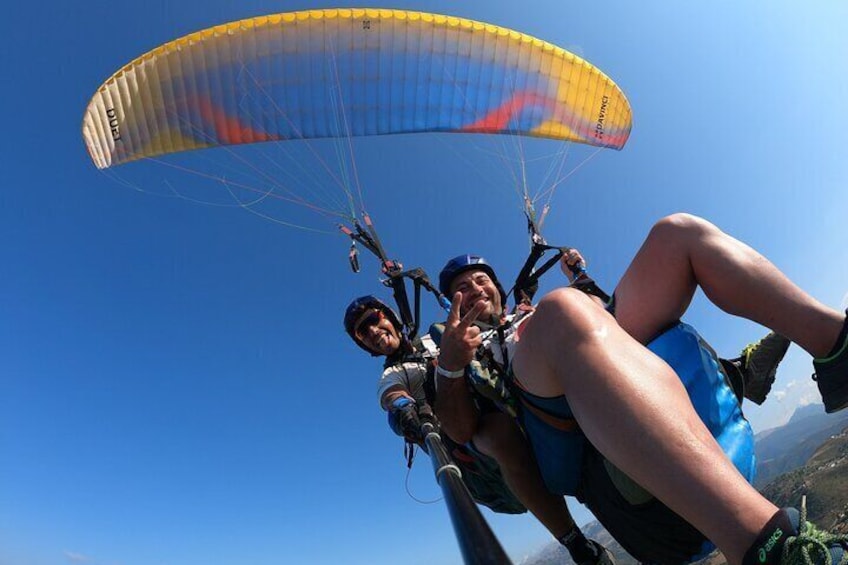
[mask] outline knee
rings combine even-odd
[[[504,436],[498,434],[492,430],[488,430],[489,433],[479,434],[475,434],[473,441],[476,448],[496,461],[499,467],[512,476],[525,467],[527,463],[529,452],[523,444],[514,442],[509,435]]]
[[[652,228],[650,233],[650,237],[659,238],[666,241],[677,241],[692,237],[699,237],[716,229],[714,225],[702,218],[688,213],[674,213],[663,218],[656,222]]]
[[[581,378],[582,372],[573,368],[587,363],[587,355],[593,355],[596,347],[604,347],[610,333],[615,331],[616,324],[614,319],[590,297],[577,289],[563,287],[548,294],[540,302],[534,314],[521,328],[512,363],[515,378],[528,391],[539,396],[555,397],[563,394]]]
[[[560,288],[546,294],[538,304],[530,326],[542,327],[544,332],[549,332],[553,327],[565,331],[580,331],[581,328],[596,326],[592,321],[601,311],[598,305],[593,302],[585,293],[572,288]]]
[[[477,430],[472,439],[475,448],[486,455],[494,459],[502,466],[504,459],[508,458],[508,451],[503,444],[503,441],[489,430],[484,428]]]
[[[511,467],[526,459],[529,454],[529,448],[523,435],[517,425],[510,417],[500,413],[491,413],[482,419],[473,439],[475,446],[481,451],[498,461],[499,465]]]

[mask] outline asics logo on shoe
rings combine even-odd
[[[767,560],[767,555],[774,547],[776,543],[780,540],[784,533],[782,529],[778,528],[773,533],[766,542],[764,546],[759,549],[758,555],[760,563],[765,563]]]

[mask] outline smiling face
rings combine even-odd
[[[354,333],[357,339],[367,348],[377,354],[388,356],[396,352],[400,346],[400,336],[396,328],[381,310],[374,308],[365,311],[357,320],[354,326]]]
[[[471,269],[458,274],[451,283],[450,288],[451,294],[462,292],[462,299],[459,312],[463,315],[480,302],[486,303],[486,307],[477,319],[484,321],[497,321],[503,313],[503,305],[500,290],[488,273],[484,270],[478,269]]]

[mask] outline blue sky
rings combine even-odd
[[[123,64],[157,45],[193,31],[230,20],[325,5],[304,2],[99,1],[20,3],[6,9],[7,25],[0,57],[6,78],[3,99],[3,187],[0,198],[0,565],[56,564],[147,565],[322,563],[459,563],[459,556],[444,505],[415,503],[407,494],[401,444],[387,429],[373,393],[380,365],[349,343],[340,327],[343,308],[352,297],[381,290],[373,260],[363,255],[363,273],[353,276],[347,264],[348,243],[341,237],[286,228],[239,210],[199,205],[131,190],[98,173],[88,159],[79,131],[84,106],[98,85]],[[686,211],[704,216],[761,251],[811,294],[833,307],[848,306],[848,262],[845,258],[848,163],[842,155],[847,128],[846,3],[822,2],[813,9],[794,2],[629,3],[395,1],[379,5],[453,14],[514,28],[573,50],[601,68],[621,86],[634,108],[634,130],[623,152],[600,152],[559,188],[544,232],[551,243],[581,247],[598,282],[611,289],[654,221],[668,213]],[[392,255],[435,274],[447,258],[468,250],[483,254],[504,274],[518,270],[527,244],[517,198],[495,169],[467,165],[480,154],[463,140],[423,137],[384,138],[359,145],[356,159],[370,210]],[[767,406],[745,408],[757,431],[779,424],[800,404],[815,399],[808,356],[792,347]],[[730,355],[766,331],[755,324],[724,315],[699,296],[686,316],[721,354]],[[508,551],[518,559],[550,539],[532,518],[487,515]],[[408,478],[408,489],[422,500],[439,497],[427,460],[421,457]],[[574,503],[579,522],[590,517]]]

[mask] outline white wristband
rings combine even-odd
[[[464,376],[465,372],[464,368],[454,371],[450,371],[443,368],[437,364],[435,369],[435,373],[449,379],[456,379],[460,378]]]

